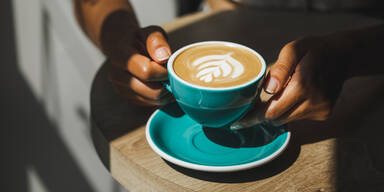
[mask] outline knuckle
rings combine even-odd
[[[157,101],[161,100],[162,96],[162,90],[155,90],[152,94],[147,97],[152,100]]]
[[[278,117],[278,113],[276,109],[272,108],[273,109],[268,109],[265,114],[265,118],[270,120],[277,119]]]
[[[297,95],[297,99],[301,99],[308,96],[309,92],[308,91],[300,80],[295,78],[296,79],[291,79],[291,81],[289,82],[292,86],[293,88],[294,86],[294,89]]]
[[[287,64],[282,61],[278,61],[271,69],[271,73],[279,74],[279,76],[282,75],[288,75],[291,69],[290,68]]]
[[[331,111],[329,110],[326,110],[319,112],[315,118],[313,119],[321,121],[329,119],[331,115]]]
[[[143,63],[141,66],[141,70],[139,75],[141,80],[147,81],[151,80],[151,79],[153,75],[153,70],[150,64],[151,63]]]

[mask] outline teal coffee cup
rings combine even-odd
[[[204,126],[218,128],[228,126],[240,119],[250,108],[255,100],[259,95],[261,88],[261,83],[266,71],[266,65],[262,56],[252,49],[240,44],[230,42],[218,41],[207,41],[188,45],[177,50],[169,59],[167,65],[169,81],[165,83],[166,89],[172,93],[176,101],[182,110],[195,121]],[[175,59],[182,53],[194,47],[206,45],[220,45],[242,49],[252,53],[261,63],[258,68],[260,72],[255,75],[248,81],[234,86],[218,87],[210,87],[196,84],[185,80],[176,74],[174,67]],[[205,81],[209,80],[217,74],[212,72],[211,76],[199,77]],[[217,59],[213,58],[214,61],[212,65],[219,65],[221,61]],[[237,63],[230,57],[229,62],[233,61],[235,64]],[[228,57],[226,54],[223,58]],[[253,70],[252,68],[247,70]]]

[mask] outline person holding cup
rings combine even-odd
[[[376,63],[381,60],[380,47],[384,42],[384,25],[379,25],[367,28],[329,34],[322,36],[315,36],[302,38],[289,43],[283,47],[277,60],[266,77],[266,82],[264,88],[266,92],[274,95],[261,112],[248,113],[244,121],[239,121],[238,126],[247,126],[246,120],[253,119],[258,115],[260,120],[266,119],[277,124],[281,124],[300,119],[323,120],[328,118],[342,86],[345,80],[350,77],[374,72],[383,73],[383,66]],[[117,92],[130,101],[136,104],[148,106],[158,106],[165,105],[173,100],[172,96],[164,87],[162,82],[167,79],[168,75],[166,64],[171,55],[171,51],[164,31],[159,27],[154,26],[142,28],[138,25],[134,11],[127,0],[100,0],[96,1],[74,0],[77,19],[82,28],[88,36],[111,61],[110,72],[110,79]]]

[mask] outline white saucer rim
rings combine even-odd
[[[287,136],[286,140],[280,148],[270,155],[262,159],[255,161],[243,164],[238,165],[222,166],[212,166],[195,164],[193,163],[184,161],[171,156],[164,152],[155,144],[150,135],[150,125],[153,119],[160,110],[161,109],[156,109],[150,117],[147,122],[146,127],[146,134],[145,132],[147,142],[154,152],[158,154],[159,156],[172,163],[183,167],[195,170],[210,172],[230,172],[244,170],[260,166],[271,161],[280,155],[286,148],[289,142],[291,137],[291,131],[286,132]]]

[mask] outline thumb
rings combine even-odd
[[[144,29],[144,32],[147,33],[146,41],[145,42],[148,54],[155,62],[159,63],[163,63],[168,60],[171,54],[171,50],[166,38],[165,33],[160,27],[155,26],[151,26]]]
[[[278,59],[271,67],[270,70],[265,86],[265,91],[270,94],[275,94],[277,93],[284,87],[290,76],[293,72],[302,54],[298,52],[295,46],[295,42],[291,42],[284,46],[282,50],[280,51]]]

